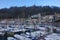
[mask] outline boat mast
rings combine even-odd
[[[19,15],[18,17],[18,29],[20,24],[19,19]]]

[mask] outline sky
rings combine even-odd
[[[16,6],[20,7],[23,6],[27,6],[28,7],[33,5],[40,6],[55,6],[60,7],[60,0],[0,0],[0,9],[3,8],[8,8]]]

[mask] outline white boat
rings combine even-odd
[[[7,40],[18,40],[12,37],[8,37]]]
[[[44,38],[47,40],[60,40],[60,35],[59,35],[55,33],[48,35]]]
[[[16,34],[15,33],[14,37],[20,40],[33,40],[29,38],[27,38],[27,37]]]

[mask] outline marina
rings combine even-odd
[[[30,19],[29,18],[23,22],[25,24],[20,23],[19,18],[18,21],[10,21],[10,22],[8,21],[9,23],[6,23],[6,21],[2,21],[2,22],[0,22],[0,38],[2,38],[1,40],[60,40],[59,38],[60,36],[59,36],[60,34],[58,34],[60,32],[58,31],[59,29],[52,25],[51,23],[48,23],[48,24],[46,22],[42,22],[41,19],[39,19],[41,16],[37,16],[35,15],[35,16],[31,16],[32,18],[34,18],[34,17],[38,17],[38,19],[31,19],[31,18]],[[18,21],[19,21],[19,23],[17,24]],[[36,21],[39,20],[39,22]],[[53,37],[53,36],[56,36],[56,37]],[[56,30],[54,31],[54,29]],[[57,39],[55,39],[57,37]],[[14,20],[12,19],[12,20]],[[40,14],[39,14],[40,15]],[[49,24],[49,25],[48,25]],[[52,37],[52,38],[51,38]]]

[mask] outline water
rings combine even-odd
[[[7,40],[6,37],[0,35],[0,40]]]

